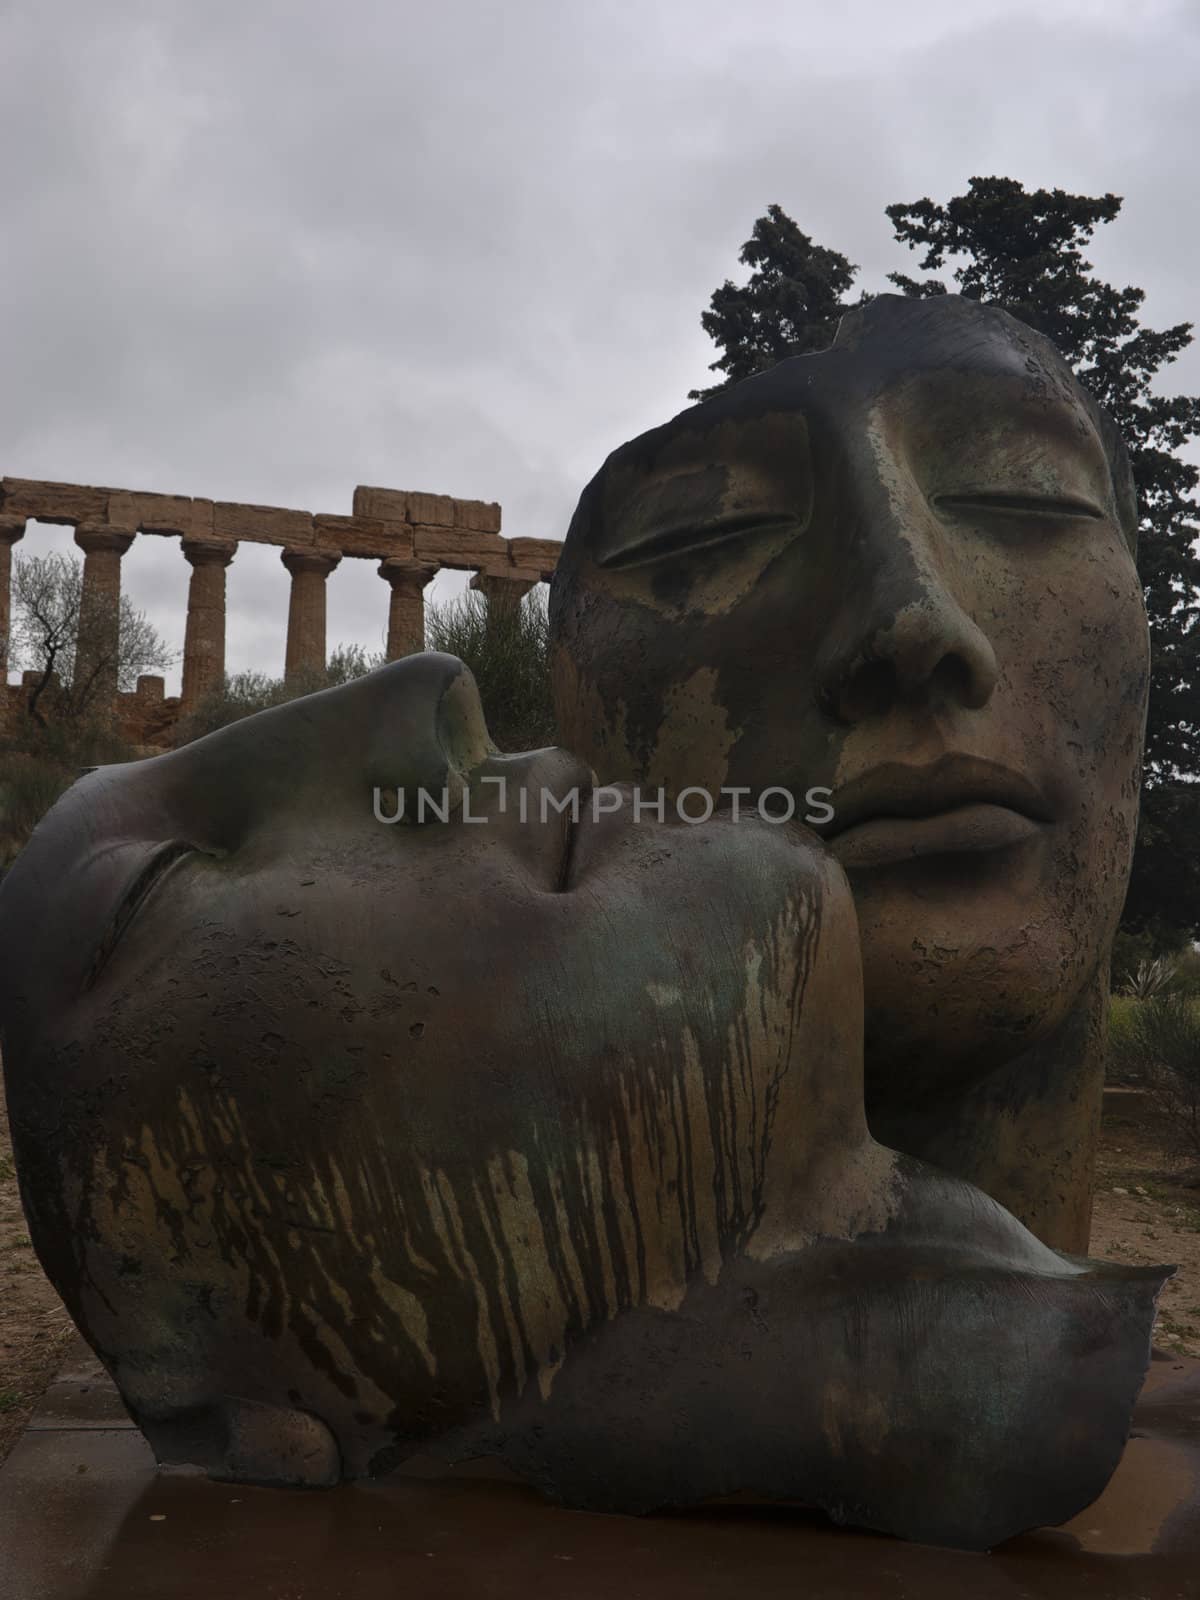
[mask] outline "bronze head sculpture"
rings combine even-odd
[[[886,1148],[867,1132],[862,1087],[863,957],[869,991],[898,959],[902,910],[960,938],[935,965],[902,1044],[938,1045],[928,997],[975,1020],[983,1083],[1000,1038],[1025,1042],[1062,1028],[1101,964],[1129,843],[1074,863],[1133,817],[1140,708],[1145,656],[1104,448],[1047,378],[1039,406],[977,374],[917,412],[929,449],[950,423],[991,429],[984,478],[918,480],[888,388],[929,376],[912,349],[869,326],[801,371],[804,408],[787,373],[750,398],[619,452],[588,492],[568,545],[555,607],[581,754],[493,750],[470,676],[452,658],[426,654],[256,717],[152,762],[100,769],[75,786],[40,828],[0,891],[0,1021],[22,1190],[39,1256],[161,1457],[243,1480],[313,1484],[386,1471],[413,1455],[498,1456],[568,1503],[638,1511],[748,1489],[822,1505],[838,1520],[970,1546],[1071,1514],[1096,1495],[1121,1454],[1162,1273],[1087,1264],[1050,1248],[977,1187]],[[955,839],[997,924],[992,967],[960,1006],[949,978],[967,914],[961,868],[882,861],[923,824],[879,807],[878,772],[912,755],[903,741],[853,743],[854,728],[900,699],[887,633],[916,637],[938,568],[900,518],[920,489],[939,517],[969,523],[955,573],[977,582],[975,632],[994,624],[992,683],[966,648],[926,647],[925,679],[905,665],[906,726],[940,743],[935,783],[1008,783],[1004,796],[959,792]],[[1004,655],[995,555],[1032,522],[1045,545],[1079,535],[1068,569],[1120,696],[1062,739],[1056,687]],[[722,811],[698,826],[594,805],[595,773],[638,782],[832,786],[844,832],[826,848],[802,826]],[[871,503],[841,529],[857,572],[887,569],[892,618],[851,651],[830,578],[808,629],[769,627],[803,552],[860,493]],[[1039,958],[1059,960],[1059,988],[1036,978],[1023,1023],[1009,998],[1026,969],[1015,919],[1031,915]],[[443,793],[446,819],[381,821],[376,793]],[[828,653],[830,709],[801,699],[801,651]],[[964,730],[1012,681],[1016,709],[972,745]],[[611,690],[623,649],[627,689],[645,673],[661,698],[623,711]],[[968,314],[932,374],[992,327]],[[964,1076],[934,1052],[922,1090]]]
[[[1086,1249],[1110,948],[1124,896],[1133,843],[1148,674],[1147,626],[1133,557],[1137,515],[1126,455],[1115,429],[1048,343],[1001,311],[949,296],[921,302],[887,295],[845,318],[831,350],[781,363],[617,450],[581,498],[553,590],[561,738],[605,779],[713,789],[832,791],[833,819],[814,824],[850,877],[861,930],[866,987],[866,1108],[877,1137],[976,1182],[1057,1248]]]

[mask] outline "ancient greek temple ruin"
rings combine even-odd
[[[284,675],[292,681],[324,668],[326,657],[326,582],[343,558],[374,560],[388,589],[387,660],[424,648],[424,589],[442,568],[473,572],[472,587],[483,592],[490,610],[516,605],[537,582],[551,578],[561,545],[555,540],[502,537],[500,505],[442,495],[359,485],[354,491],[351,515],[315,514],[301,510],[93,486],[6,477],[0,480],[0,637],[7,639],[11,622],[11,553],[31,521],[70,526],[84,555],[81,615],[101,615],[115,629],[121,588],[121,561],[138,536],[176,538],[190,570],[181,695],[165,698],[163,678],[149,674],[139,679],[135,693],[116,695],[119,721],[136,735],[154,743],[223,681],[225,669],[226,571],[242,542],[278,546],[290,583]],[[20,700],[22,685],[5,689],[9,700]]]

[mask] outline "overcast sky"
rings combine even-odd
[[[1200,211],[1194,174],[1200,134],[1200,5],[1097,0],[909,0],[909,4],[791,0],[442,0],[322,3],[0,0],[0,327],[0,472],[348,513],[357,482],[501,501],[505,534],[561,538],[581,486],[615,445],[681,410],[715,355],[698,318],[765,206],[776,201],[818,242],[848,253],[868,290],[917,260],[893,241],[883,206],[927,195],[943,201],[980,173],[1126,199],[1091,255],[1106,277],[1143,286],[1149,324],[1200,318]],[[288,582],[276,549],[242,545],[229,573],[229,669],[282,670]],[[176,649],[182,646],[188,569],[174,541],[140,538],[124,563],[126,588]],[[381,647],[388,594],[372,563],[346,560],[329,581],[329,640]],[[1169,389],[1200,390],[1200,350],[1190,350],[1166,376]],[[19,551],[73,548],[69,530],[32,527]]]

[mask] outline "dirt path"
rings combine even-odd
[[[1162,1157],[1152,1108],[1139,1091],[1108,1090],[1106,1094],[1091,1247],[1092,1255],[1132,1263],[1176,1263],[1180,1270],[1163,1293],[1155,1342],[1164,1347],[1200,1357],[1200,1189],[1180,1187],[1177,1170]],[[7,1118],[0,1089],[0,1462],[21,1433],[34,1403],[54,1373],[73,1328],[62,1305],[37,1264],[21,1207],[11,1155]]]
[[[1200,1356],[1200,1189],[1179,1184],[1180,1167],[1164,1157],[1153,1103],[1141,1090],[1108,1089],[1106,1095],[1096,1182],[1090,1255],[1133,1264],[1173,1263],[1180,1269],[1162,1292],[1154,1343],[1188,1355]]]

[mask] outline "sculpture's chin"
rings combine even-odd
[[[883,984],[868,992],[864,1038],[864,1086],[869,1116],[881,1109],[908,1110],[967,1091],[1016,1058],[1055,1038],[1079,997],[1076,989],[1053,995],[1032,997],[1033,1003],[1006,1005],[1002,1001],[970,1012],[956,1008],[953,984],[947,984],[944,998],[935,987],[928,992],[929,1013],[919,1018],[894,1002],[893,996]]]
[[[437,1447],[452,1459],[496,1454],[554,1497],[577,1508],[641,1513],[743,1492],[817,1506],[838,1521],[936,1543],[984,1549],[1031,1527],[1065,1521],[1098,1496],[1121,1457],[1132,1405],[1146,1372],[1155,1299],[1169,1269],[1111,1267],[1056,1258],[1057,1270],[1020,1268],[970,1246],[920,1245],[890,1235],[874,1250],[866,1240],[727,1264],[717,1284],[695,1283],[677,1311],[639,1307],[590,1332],[568,1356],[547,1397],[532,1389],[505,1405],[498,1421],[462,1430]]]
[[[962,908],[940,905],[935,916],[926,907],[922,932],[914,936],[912,917],[871,896],[857,897],[863,958],[865,1005],[865,1081],[869,1104],[894,1099],[903,1104],[968,1087],[1005,1063],[1054,1038],[1078,1006],[1104,959],[1110,932],[1106,920],[1067,922],[1058,907],[1040,898],[1018,909],[1001,897]]]

